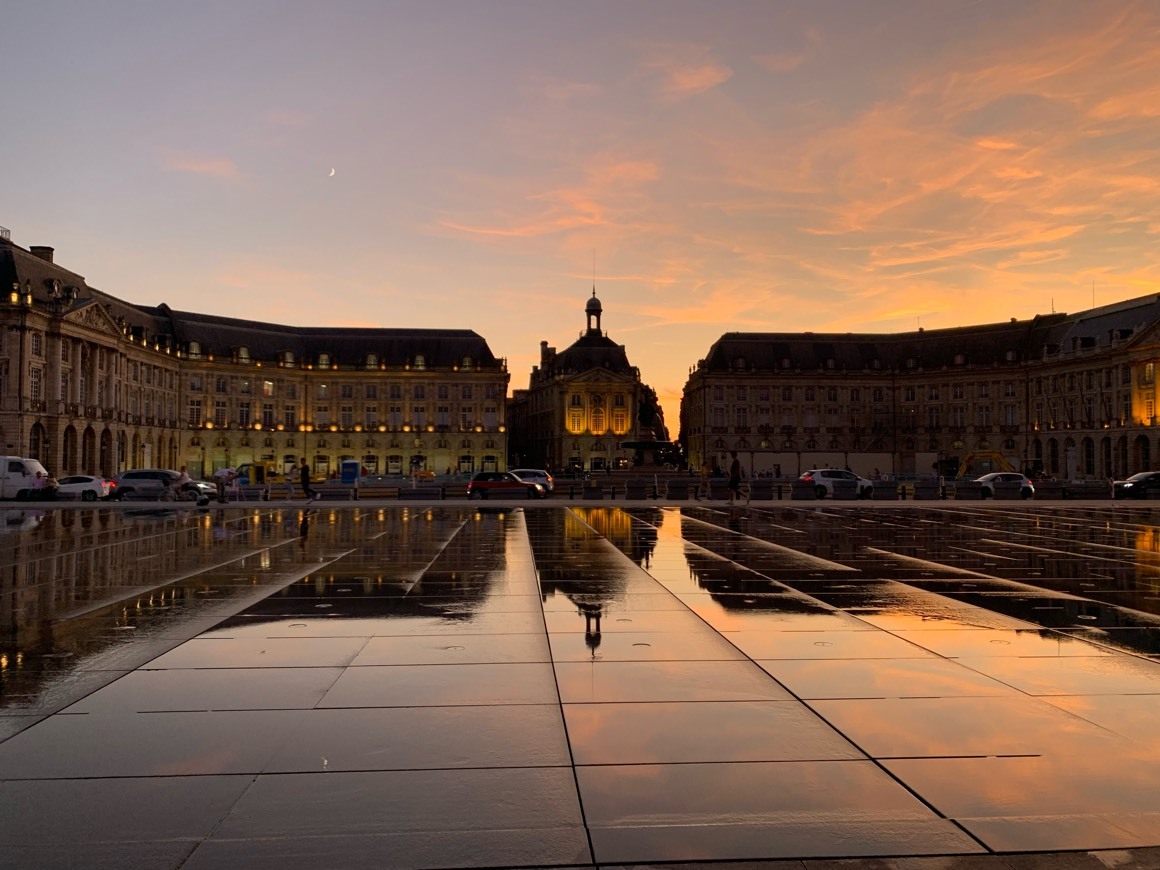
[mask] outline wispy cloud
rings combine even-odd
[[[774,53],[759,55],[752,58],[755,63],[771,72],[788,72],[797,69],[807,59],[807,55],[804,51],[795,53]]]
[[[202,156],[178,153],[170,153],[163,156],[162,163],[163,167],[169,171],[182,172],[208,176],[235,183],[243,181],[243,174],[237,165],[231,160],[227,158]]]

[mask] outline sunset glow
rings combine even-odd
[[[6,125],[0,170],[0,221],[18,245],[54,245],[56,262],[83,275],[92,286],[133,302],[287,324],[474,328],[509,365],[513,388],[525,387],[542,339],[562,348],[576,339],[593,281],[604,306],[604,327],[659,395],[675,437],[678,399],[688,370],[725,331],[889,331],[956,326],[1088,308],[1160,290],[1160,8],[1151,3],[739,2],[431,3],[70,3],[48,0],[6,9],[0,42]]]

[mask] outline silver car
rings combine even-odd
[[[528,469],[519,468],[509,470],[517,476],[526,481],[540,484],[546,492],[552,492],[554,488],[554,480],[551,474],[545,470],[537,469]]]
[[[850,486],[858,498],[872,498],[874,487],[873,481],[861,477],[851,471],[840,469],[826,468],[828,469],[812,469],[805,472],[801,475],[800,480],[813,483],[818,498],[834,497],[835,482],[840,486]]]

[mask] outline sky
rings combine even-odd
[[[0,221],[18,245],[53,245],[58,263],[84,276],[90,285],[132,302],[283,324],[474,329],[509,363],[512,389],[525,388],[542,339],[562,350],[580,334],[593,283],[604,308],[602,325],[659,395],[673,435],[688,370],[728,331],[888,332],[992,322],[1107,304],[1160,290],[1160,2],[935,0],[700,2],[684,0],[413,1],[40,0],[6,4],[0,25]]]

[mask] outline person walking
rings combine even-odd
[[[299,465],[295,462],[285,475],[284,481],[286,489],[286,495],[287,499],[292,499],[294,495],[295,478],[299,476]]]
[[[700,499],[711,500],[711,468],[707,459],[702,461],[700,468],[700,478],[697,496]]]
[[[301,457],[299,468],[300,481],[303,492],[308,501],[312,501],[316,499],[318,495],[317,491],[312,488],[310,484],[310,468],[305,457]]]
[[[736,451],[730,451],[731,459],[732,459],[729,471],[728,489],[729,493],[729,504],[732,506],[740,496],[741,475],[742,475],[741,465]]]

